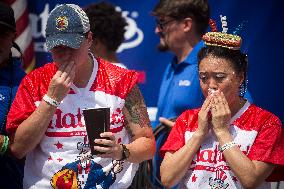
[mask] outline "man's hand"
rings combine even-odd
[[[94,146],[94,149],[97,151],[101,152],[101,154],[96,155],[103,158],[110,158],[118,160],[122,158],[122,150],[123,150],[120,144],[117,143],[114,134],[111,132],[105,132],[100,134],[101,137],[107,139],[95,139],[95,143],[100,145],[104,145],[104,147],[100,146]]]
[[[48,89],[47,95],[51,98],[59,102],[61,102],[68,93],[71,85],[74,79],[75,75],[75,67],[76,69],[75,62],[73,61],[69,62],[65,62],[67,63],[61,65],[58,70],[53,77],[50,82]]]
[[[160,123],[165,125],[171,128],[174,126],[175,122],[172,121],[166,118],[162,117],[159,118]]]

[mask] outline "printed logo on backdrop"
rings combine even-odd
[[[124,50],[134,48],[140,45],[144,38],[144,36],[143,32],[140,28],[139,29],[135,20],[139,15],[136,11],[131,12],[127,11],[123,11],[120,7],[116,7],[116,11],[121,11],[123,16],[128,24],[126,27],[126,31],[124,35],[125,37],[125,42],[121,44],[117,51],[119,53],[123,51]],[[49,4],[45,4],[43,11],[37,14],[32,14],[32,12],[29,16],[30,19],[33,38],[35,39],[35,52],[47,52],[45,44],[45,40],[44,40],[46,36],[45,33],[46,25],[48,16],[51,10],[50,9]]]
[[[124,35],[125,39],[125,42],[121,44],[117,51],[119,53],[126,49],[130,49],[138,46],[143,41],[144,35],[141,29],[139,28],[138,27],[135,20],[133,20],[139,16],[138,12],[134,11],[130,13],[129,11],[122,11],[120,7],[116,7],[116,10],[122,12],[122,16],[125,18],[128,25],[126,27],[126,31]]]

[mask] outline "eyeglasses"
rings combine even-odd
[[[156,19],[156,24],[162,31],[166,26],[166,25],[173,21],[175,21],[175,19],[171,19],[167,20],[168,21]]]

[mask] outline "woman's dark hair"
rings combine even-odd
[[[244,78],[243,82],[240,87],[240,96],[243,97],[247,89],[247,78],[248,62],[247,55],[243,53],[239,50],[232,50],[227,48],[216,46],[206,46],[199,51],[198,56],[198,65],[200,64],[201,60],[209,56],[225,59],[231,62],[233,65],[234,70],[239,74],[243,73],[244,74]]]
[[[208,0],[160,0],[152,12],[152,15],[157,16],[155,17],[166,16],[173,18],[177,20],[181,20],[186,18],[191,17],[196,24],[196,28],[197,32],[199,35],[203,35],[207,30],[208,24],[209,26],[210,10]]]
[[[127,23],[121,12],[116,11],[115,6],[109,3],[103,2],[99,2],[101,3],[95,3],[88,6],[84,9],[89,19],[90,23],[90,27],[93,34],[93,37],[98,39],[106,46],[109,51],[116,51],[117,49],[121,44],[124,40],[124,34],[126,30]]]

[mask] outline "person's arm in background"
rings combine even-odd
[[[174,126],[175,122],[170,120],[171,119],[163,118],[165,117],[160,117],[159,119],[160,123],[165,125],[170,128],[172,128]]]

